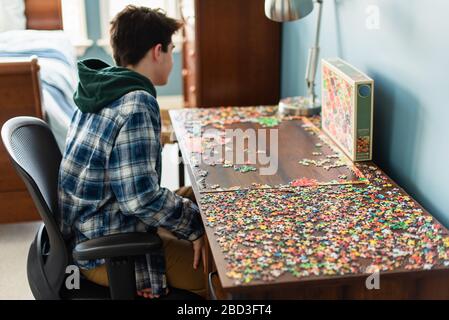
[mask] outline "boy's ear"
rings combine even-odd
[[[162,44],[158,44],[152,48],[153,55],[153,59],[156,60],[156,61],[160,59],[162,52]]]

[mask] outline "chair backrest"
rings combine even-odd
[[[17,117],[7,121],[3,126],[1,132],[3,142],[15,168],[25,184],[46,227],[40,229],[30,249],[28,260],[28,281],[35,297],[43,299],[58,299],[60,289],[65,277],[65,272],[68,262],[67,248],[54,216],[58,209],[58,173],[62,157],[54,136],[46,123],[40,119],[31,117]]]

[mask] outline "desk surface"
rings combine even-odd
[[[173,110],[170,115],[201,211],[211,251],[223,288],[233,292],[264,288],[268,290],[280,286],[298,288],[302,285],[331,283],[364,278],[379,270],[382,275],[419,276],[444,273],[445,278],[449,273],[449,232],[373,163],[352,164],[319,129],[319,118],[278,118],[273,107],[260,108],[226,108]],[[260,171],[265,166],[259,163],[236,164],[236,151],[246,154],[253,152],[270,155],[274,150],[268,139],[265,149],[254,148],[246,142],[240,145],[222,133],[229,129],[278,129],[278,169],[275,175],[261,176]],[[220,130],[214,133],[209,130],[214,128]],[[241,134],[251,136],[250,131]]]

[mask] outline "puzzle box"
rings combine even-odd
[[[374,81],[366,75],[341,59],[337,58],[331,59],[322,59],[322,128],[334,141],[352,161],[368,161],[372,159],[373,120],[373,113]]]

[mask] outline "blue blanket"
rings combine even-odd
[[[28,57],[34,55],[35,55],[39,58],[43,58],[54,59],[58,60],[70,67],[72,67],[71,63],[69,61],[65,55],[61,52],[57,50],[53,49],[33,49],[35,50],[13,51],[0,51],[0,57]]]

